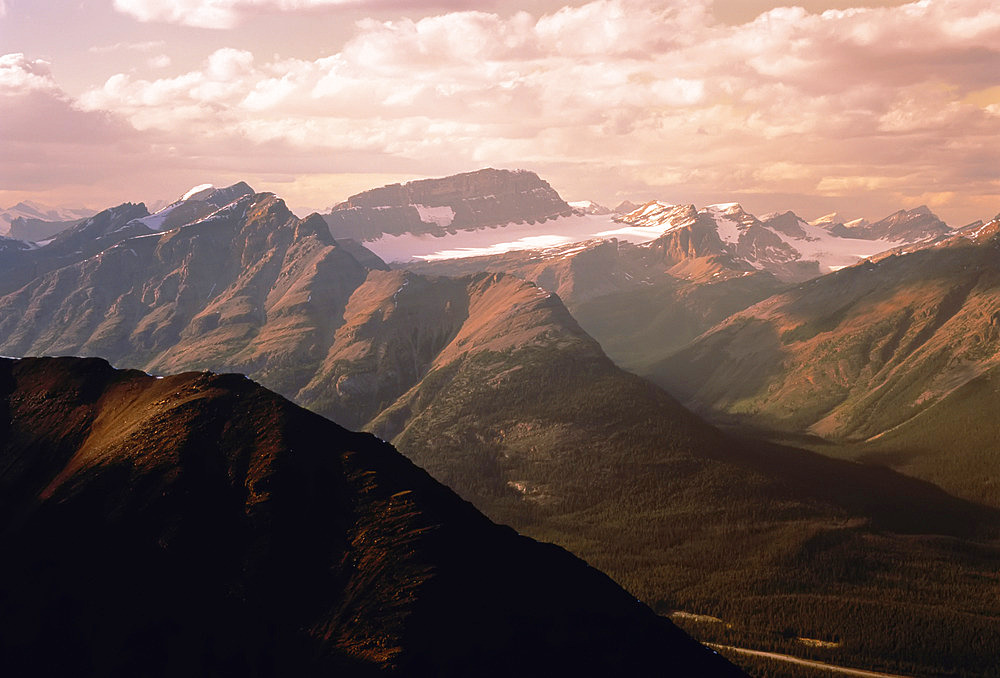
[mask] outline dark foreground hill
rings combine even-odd
[[[4,675],[296,676],[309,675],[597,675],[736,676],[739,672],[625,593],[606,577],[559,548],[537,543],[494,524],[373,436],[348,432],[239,376],[192,373],[158,379],[136,371],[116,371],[99,359],[6,359],[0,363],[0,655]]]

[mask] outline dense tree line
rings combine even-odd
[[[778,651],[837,664],[915,675],[996,676],[1000,645],[998,548],[988,535],[972,540],[949,504],[920,506],[926,515],[939,515],[947,536],[920,534],[922,517],[908,517],[909,509],[862,496],[838,502],[816,499],[818,488],[829,482],[827,460],[791,456],[752,450],[696,420],[665,394],[636,398],[636,389],[653,389],[644,382],[613,376],[597,361],[574,362],[553,349],[532,346],[517,353],[483,352],[427,376],[425,390],[409,401],[405,427],[394,441],[400,449],[494,518],[538,539],[557,543],[586,559],[664,615],[679,610],[720,618],[722,623],[680,621],[699,639],[728,645]],[[801,479],[816,486],[776,485],[771,477],[796,458]],[[823,641],[826,645],[808,646],[799,637]],[[933,492],[912,502],[938,501]],[[879,488],[885,479],[878,475],[870,487]]]

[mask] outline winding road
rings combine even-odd
[[[797,657],[777,653],[740,648],[710,643],[705,644],[710,647],[723,653],[730,652],[766,658],[829,671],[845,675],[866,678],[912,678],[897,674],[892,674],[842,667],[811,660],[801,659]]]

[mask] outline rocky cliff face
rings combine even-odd
[[[735,676],[743,674],[633,599],[603,575],[557,547],[539,544],[492,523],[375,437],[353,433],[297,407],[240,376],[193,373],[159,379],[134,371],[117,371],[96,359],[0,359],[0,545],[5,555],[0,564],[0,663],[13,675],[194,675],[499,676],[604,675]]]
[[[33,279],[51,271],[85,261],[120,242],[143,235],[153,235],[178,228],[206,217],[238,199],[254,193],[246,183],[240,182],[223,189],[210,188],[195,196],[179,200],[151,215],[143,203],[126,203],[104,210],[93,216],[76,222],[61,230],[44,246],[26,248],[16,256],[0,253],[0,295],[15,291]]]
[[[544,220],[571,215],[572,210],[547,183],[532,172],[486,169],[439,179],[420,180],[404,184],[395,184],[360,193],[337,205],[330,214],[324,216],[334,237],[361,240],[374,240],[384,235],[421,234],[442,235],[446,232]]]
[[[319,216],[300,221],[271,194],[246,195],[209,216],[178,229],[153,233],[140,222],[127,220],[128,227],[145,228],[144,235],[124,239],[92,256],[37,277],[17,291],[0,299],[0,336],[6,355],[98,355],[122,364],[162,372],[210,366],[252,373],[287,393],[304,384],[311,361],[320,361],[341,319],[347,299],[369,272],[349,253],[335,243]]]

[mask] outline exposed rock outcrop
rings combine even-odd
[[[360,193],[335,206],[332,212],[324,216],[334,237],[361,240],[373,240],[385,235],[420,234],[443,235],[457,230],[499,226],[514,222],[539,221],[570,215],[574,212],[548,184],[532,172],[485,169],[442,178],[413,181],[405,184],[394,184]]]

